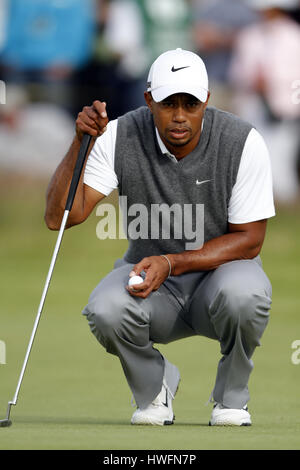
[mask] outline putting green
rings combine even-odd
[[[157,346],[181,370],[182,380],[174,405],[176,419],[174,425],[165,427],[134,427],[129,424],[133,409],[130,403],[131,395],[117,359],[107,354],[90,333],[87,322],[81,313],[91,291],[98,282],[111,268],[115,258],[122,255],[126,247],[126,241],[99,241],[96,236],[97,217],[95,213],[82,225],[66,231],[48,295],[16,407],[12,407],[11,417],[14,424],[9,428],[0,429],[0,449],[262,449],[299,449],[300,413],[299,402],[300,366],[291,362],[293,340],[300,340],[299,315],[300,308],[299,285],[299,237],[300,233],[299,208],[282,211],[269,224],[263,255],[264,266],[273,284],[273,303],[270,323],[254,356],[254,370],[249,384],[251,399],[249,406],[254,426],[243,428],[215,428],[208,425],[212,405],[205,406],[214,383],[217,363],[220,357],[218,343],[204,338],[190,338],[169,345]],[[16,188],[7,184],[2,187],[5,204],[1,211],[1,303],[0,340],[6,344],[6,364],[0,364],[0,419],[5,417],[7,402],[13,398],[35,317],[57,235],[46,229],[43,219],[45,185],[33,184]]]

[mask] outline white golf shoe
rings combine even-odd
[[[131,424],[140,425],[169,425],[173,424],[175,417],[173,413],[172,404],[174,397],[167,386],[164,380],[161,391],[153,401],[147,408],[143,409],[138,408],[133,414],[131,420]]]
[[[209,423],[210,426],[251,426],[251,417],[246,406],[241,409],[233,409],[225,407],[223,405],[216,403],[213,409]]]

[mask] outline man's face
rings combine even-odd
[[[145,92],[145,100],[153,115],[154,122],[158,130],[162,140],[170,152],[180,159],[190,153],[198,144],[201,133],[203,117],[204,113],[209,97],[205,103],[200,102],[197,98],[191,95],[183,93],[175,94],[168,97],[163,101],[156,103],[149,92]]]

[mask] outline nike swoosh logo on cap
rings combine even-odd
[[[171,70],[172,72],[176,72],[183,69],[188,68],[191,66],[187,66],[176,68],[173,66]]]

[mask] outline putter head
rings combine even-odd
[[[11,406],[15,404],[15,402],[11,401],[8,404],[6,419],[0,420],[0,427],[8,427],[12,425],[12,421],[8,418],[10,418],[10,414]]]
[[[0,427],[8,427],[12,425],[12,421],[8,419],[3,419],[5,420],[0,420]]]

